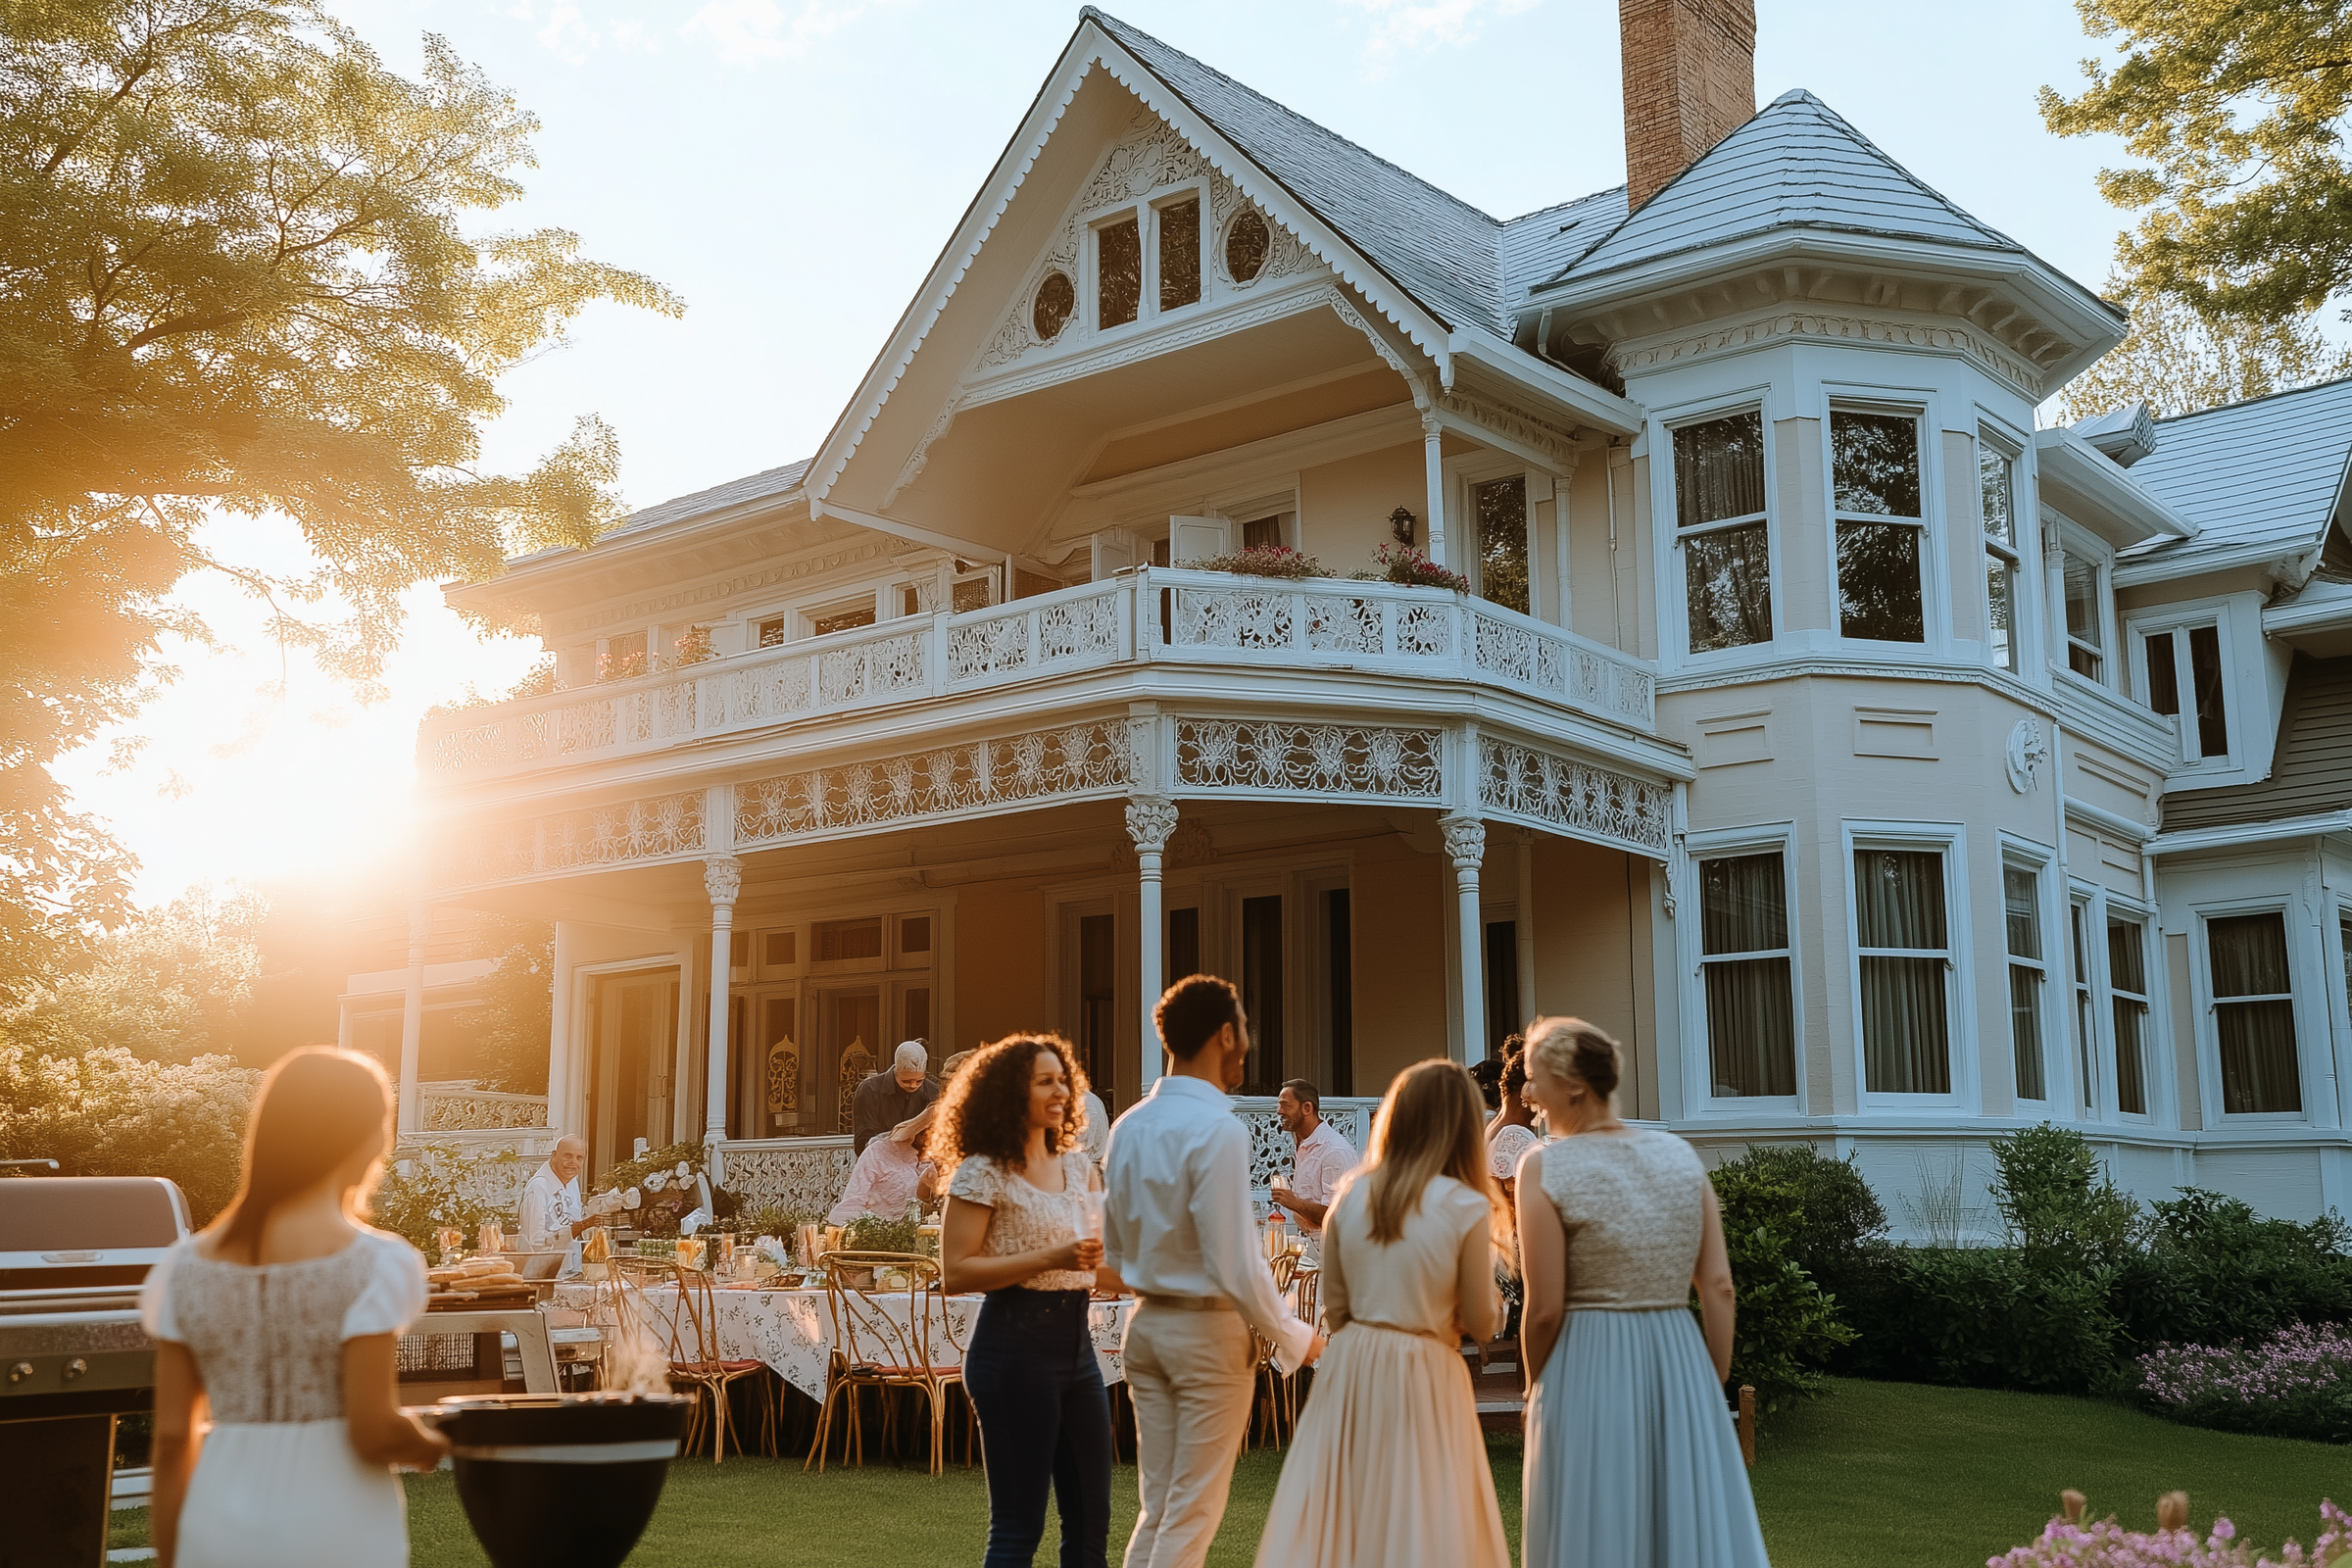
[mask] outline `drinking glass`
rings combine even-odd
[[[1104,1196],[1102,1192],[1090,1190],[1081,1194],[1082,1212],[1085,1235],[1093,1240],[1102,1241],[1104,1232]]]

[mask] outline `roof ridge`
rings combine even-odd
[[[2352,372],[2298,386],[2287,388],[2158,418],[2155,422],[2161,425],[2179,423],[2216,414],[2246,408],[2260,403],[2321,391],[2352,381]]]

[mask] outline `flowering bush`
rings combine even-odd
[[[1436,587],[1466,593],[1470,586],[1467,578],[1432,562],[1418,550],[1409,545],[1384,544],[1377,549],[1375,561],[1386,580],[1399,585]]]
[[[1206,559],[1179,563],[1186,568],[1296,580],[1325,575],[1317,559],[1287,546],[1273,545],[1253,547]]]
[[[2235,1529],[2228,1517],[2217,1517],[2202,1543],[2187,1525],[2187,1494],[2174,1492],[2158,1501],[2159,1529],[2145,1533],[2123,1530],[2112,1517],[2088,1526],[2082,1524],[2082,1495],[2071,1491],[2065,1494],[2066,1516],[2052,1518],[2037,1541],[1987,1560],[1986,1568],[2325,1568],[2344,1561],[2343,1553],[2352,1548],[2352,1518],[2326,1499],[2320,1504],[2322,1531],[2309,1553],[2291,1539],[2282,1545],[2278,1556],[2256,1555],[2235,1540]]]
[[[2221,1430],[2284,1436],[2339,1443],[2352,1442],[2352,1331],[2337,1325],[2291,1324],[2255,1343],[2213,1347],[2191,1344],[2166,1344],[2138,1358],[2139,1391],[2159,1411],[2184,1423]]]
[[[682,634],[672,642],[673,654],[662,662],[662,669],[668,670],[686,667],[708,662],[715,657],[712,641],[712,627],[706,625],[694,625],[686,628]]]

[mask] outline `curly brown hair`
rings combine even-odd
[[[1054,1034],[1017,1034],[978,1049],[952,1079],[941,1100],[929,1135],[927,1156],[944,1175],[951,1174],[964,1156],[983,1153],[1011,1171],[1025,1168],[1030,1085],[1036,1054],[1051,1051],[1059,1060],[1070,1088],[1062,1125],[1048,1132],[1049,1152],[1059,1153],[1079,1147],[1088,1082],[1071,1043]]]

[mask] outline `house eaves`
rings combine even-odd
[[[2185,539],[2196,535],[2197,524],[2134,482],[2125,469],[2066,428],[2043,428],[2034,436],[2042,500],[2070,518],[2095,532],[2119,550],[2159,538]]]

